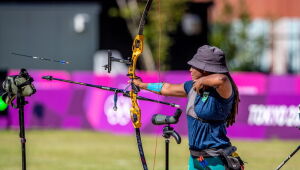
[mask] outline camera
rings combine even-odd
[[[27,69],[22,68],[20,71],[19,75],[17,75],[7,76],[2,85],[5,92],[2,96],[3,99],[6,104],[11,104],[17,95],[24,97],[33,95],[36,91],[36,90],[33,84],[31,83],[34,81],[32,77],[30,76],[26,70]]]

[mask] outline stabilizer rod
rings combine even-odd
[[[111,91],[115,93],[121,93],[126,97],[130,97],[130,91],[128,91],[121,89],[105,86],[89,84],[80,82],[70,81],[72,80],[67,80],[56,78],[55,78],[52,76],[44,76],[41,78],[48,80],[53,80],[60,81],[68,83],[81,85],[84,86],[92,87],[97,88],[102,90]],[[174,103],[170,103],[158,100],[156,100],[140,96],[137,96],[138,101],[139,100],[142,100],[151,102],[158,103],[171,106],[172,107],[180,108],[180,105]]]

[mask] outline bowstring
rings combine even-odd
[[[157,0],[157,7],[158,23],[158,53],[157,51],[158,59],[158,81],[156,82],[160,82],[161,78],[160,58],[161,58],[161,34],[162,30],[161,25],[161,15],[160,6],[161,8],[160,0]],[[153,166],[153,170],[155,169],[156,161],[157,150],[158,142],[158,133],[156,133],[155,146],[154,155]],[[157,99],[159,100],[160,99],[160,95],[157,95]]]

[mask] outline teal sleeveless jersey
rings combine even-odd
[[[229,138],[225,135],[227,134],[225,121],[231,111],[234,99],[233,93],[230,98],[226,99],[222,98],[217,92],[214,88],[210,88],[210,89],[203,92],[202,95],[197,94],[194,104],[194,111],[198,117],[207,120],[225,120],[217,123],[206,123],[196,119],[188,115],[187,114],[188,131],[189,145],[190,149],[197,150],[201,150],[211,148],[224,148],[231,145]],[[185,92],[188,94],[192,90],[193,81],[186,81],[184,85]]]

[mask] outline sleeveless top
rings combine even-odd
[[[192,89],[193,81],[188,81],[184,83],[184,87],[185,91],[188,95],[187,114],[188,132],[189,144],[189,148],[193,150],[200,150],[212,148],[225,148],[231,145],[229,138],[225,135],[227,134],[225,121],[231,111],[234,99],[234,93],[227,99],[222,98],[214,88],[210,88],[206,90],[200,95]],[[208,122],[199,120],[194,117],[210,121]]]

